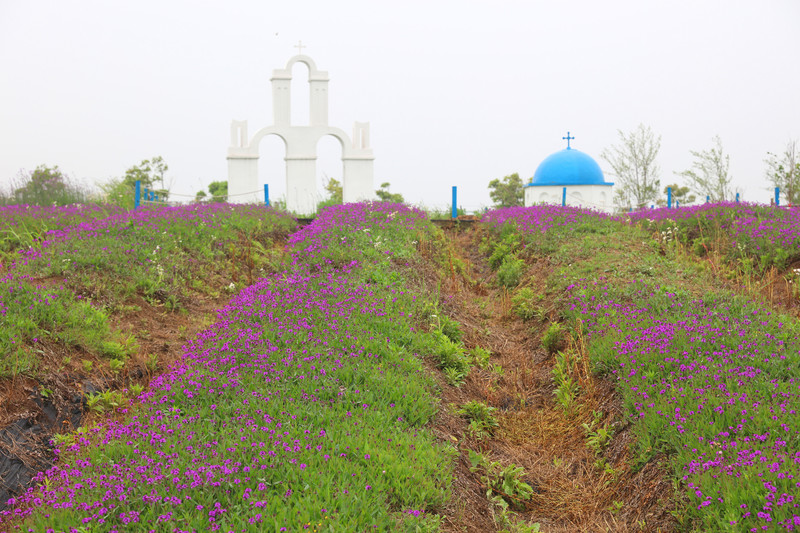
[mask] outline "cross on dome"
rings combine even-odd
[[[574,139],[576,137],[571,137],[570,134],[569,130],[566,137],[562,137],[563,140],[567,140],[568,144],[567,149],[571,149],[570,144],[570,140]]]
[[[302,55],[302,49],[308,47],[302,45],[302,41],[300,40],[299,40],[297,45],[294,45],[295,48],[298,48],[298,54]]]

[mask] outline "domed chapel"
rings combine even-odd
[[[605,181],[603,173],[597,162],[590,156],[571,147],[570,141],[575,138],[568,132],[566,137],[561,138],[567,141],[567,147],[545,158],[538,166],[531,181],[525,185],[524,198],[525,206],[540,204],[553,204],[585,207],[608,213],[613,212],[612,183]]]

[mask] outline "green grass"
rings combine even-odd
[[[40,366],[38,360],[47,344],[60,345],[71,351],[80,350],[102,358],[122,360],[134,352],[135,339],[111,330],[110,315],[135,303],[137,296],[167,311],[179,311],[191,298],[219,296],[223,288],[243,286],[266,274],[286,268],[286,254],[276,246],[294,226],[294,221],[273,211],[248,207],[203,206],[179,208],[166,208],[126,214],[97,207],[73,207],[64,208],[14,208],[0,214],[8,229],[2,242],[6,250],[5,262],[11,272],[0,283],[0,376],[33,375]]]

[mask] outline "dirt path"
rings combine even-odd
[[[466,264],[465,276],[454,274],[442,283],[442,311],[461,324],[466,348],[479,346],[492,352],[489,364],[484,368],[475,367],[460,388],[442,383],[443,410],[435,429],[441,438],[456,443],[460,452],[452,502],[445,514],[444,532],[482,532],[503,530],[493,519],[501,510],[489,501],[478,475],[470,471],[469,450],[479,451],[505,466],[512,463],[525,469],[523,480],[534,489],[529,502],[518,502],[520,510],[511,520],[521,525],[538,523],[544,532],[607,531],[672,531],[673,521],[667,510],[672,490],[658,461],[652,461],[636,472],[630,471],[628,445],[631,439],[621,408],[609,383],[590,376],[579,342],[572,340],[564,350],[573,360],[574,376],[580,386],[576,406],[568,413],[556,399],[553,372],[556,358],[543,348],[541,339],[550,322],[558,318],[553,303],[556,295],[547,294],[541,303],[547,315],[541,320],[524,321],[511,312],[510,294],[495,283],[495,276],[478,247],[483,234],[479,228],[447,232],[454,245],[453,258]],[[471,400],[479,400],[497,409],[495,415],[500,425],[490,438],[478,439],[471,435],[464,420],[454,413],[458,407]],[[529,273],[520,284],[544,295],[546,280],[552,269],[545,258],[526,265]],[[597,453],[588,446],[583,423],[614,430],[616,436]]]

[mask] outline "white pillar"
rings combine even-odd
[[[316,156],[286,156],[286,209],[298,216],[304,216],[313,215],[316,211],[318,196],[316,184]]]
[[[310,102],[310,125],[315,126],[328,126],[328,79],[326,71],[319,73],[311,73],[309,78]]]
[[[279,126],[289,126],[291,123],[291,89],[291,72],[284,72],[275,70],[271,79],[272,84],[273,112],[274,125]]]
[[[375,194],[373,188],[373,173],[374,157],[370,156],[362,157],[356,157],[350,156],[343,158],[343,203],[350,203],[375,199]]]
[[[243,203],[264,202],[263,190],[259,192],[258,187],[258,155],[253,156],[242,156],[228,157],[228,203]]]

